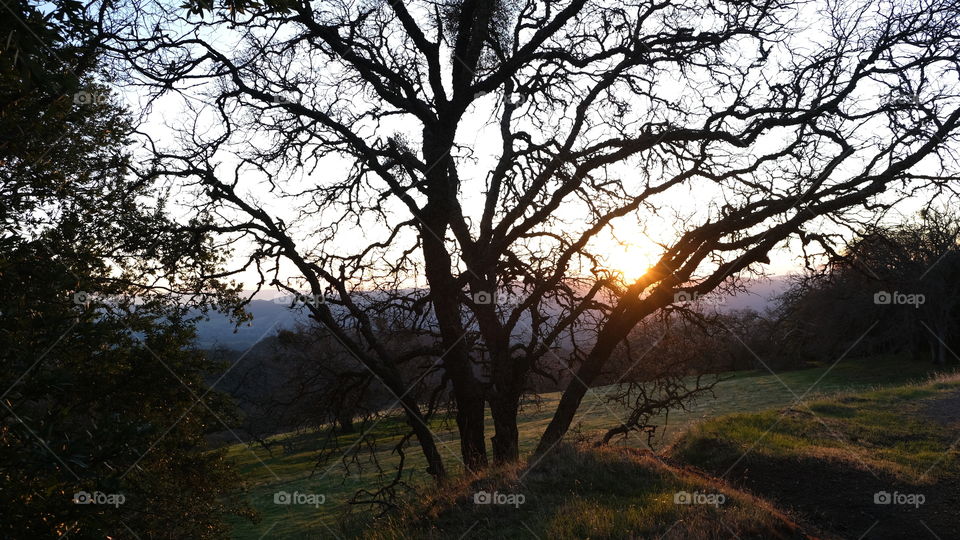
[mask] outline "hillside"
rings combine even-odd
[[[258,297],[247,305],[246,310],[253,316],[252,320],[238,327],[223,314],[211,312],[208,317],[198,322],[196,345],[202,349],[212,349],[220,347],[238,351],[244,351],[263,339],[275,334],[277,330],[294,328],[298,323],[306,321],[306,315],[302,310],[290,308],[284,297],[270,299]],[[773,299],[787,287],[789,276],[775,276],[767,280],[758,280],[747,284],[745,291],[725,298],[715,307],[720,311],[750,309],[761,312],[772,306]]]
[[[685,434],[668,453],[676,462],[694,465],[738,488],[745,489],[789,510],[823,534],[847,538],[956,538],[960,533],[960,517],[955,510],[960,502],[960,458],[957,448],[957,432],[960,427],[960,376],[952,375],[926,382],[861,393],[845,393],[835,397],[757,413],[726,416],[702,423]]]
[[[355,455],[350,452],[361,447],[359,434],[343,435],[328,439],[325,433],[305,432],[269,438],[269,451],[258,445],[233,445],[229,455],[241,464],[254,506],[260,511],[263,519],[259,524],[238,523],[234,533],[237,538],[259,538],[269,530],[271,537],[286,538],[313,531],[337,530],[338,536],[358,534],[357,530],[347,526],[344,520],[349,512],[368,516],[372,508],[348,504],[358,490],[376,488],[379,484],[372,471],[371,454],[366,451]],[[798,395],[808,392],[811,399],[853,390],[861,391],[924,379],[931,366],[923,363],[907,363],[897,358],[868,358],[773,375],[756,371],[731,373],[717,388],[716,399],[703,400],[690,410],[671,413],[667,431],[654,441],[657,449],[663,448],[696,423],[727,414],[761,411],[789,406]],[[377,448],[376,459],[389,475],[400,459],[388,449],[406,430],[397,416],[388,414],[356,426]],[[607,406],[599,399],[605,389],[597,389],[582,406],[577,431],[586,437],[612,425],[622,413]],[[539,407],[529,402],[522,416],[521,439],[524,449],[529,452],[546,423],[559,395],[544,394]],[[404,481],[413,490],[429,491],[433,488],[423,471],[424,464],[415,448],[406,453]],[[274,505],[274,494],[280,491],[325,494],[325,503],[317,508]],[[441,449],[451,470],[457,470],[456,441],[454,426],[438,420],[432,426],[441,442]],[[319,450],[325,447],[330,449],[332,460],[318,460]],[[645,441],[635,438],[622,442],[625,447],[642,446]],[[357,459],[337,459],[344,453]],[[402,492],[409,496],[418,492]]]
[[[378,524],[362,536],[372,539],[465,538],[509,539],[520,538],[579,539],[661,538],[666,539],[711,538],[772,539],[807,538],[807,534],[785,514],[765,501],[728,485],[666,463],[650,452],[623,448],[596,449],[584,444],[561,447],[545,459],[526,466],[493,470],[481,478],[447,487],[411,504],[397,517]],[[477,503],[476,497],[495,492],[504,500],[514,495],[516,504]]]
[[[245,351],[263,339],[276,334],[277,330],[293,328],[304,317],[300,311],[290,309],[289,305],[269,300],[252,300],[245,309],[253,316],[252,320],[237,327],[226,315],[211,311],[207,317],[197,322],[196,329],[197,333],[196,346],[202,349],[224,348],[237,351]]]

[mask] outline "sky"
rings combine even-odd
[[[675,190],[657,199],[659,206],[671,211],[657,215],[643,211],[617,220],[613,230],[599,235],[591,245],[595,251],[605,257],[610,267],[620,270],[628,281],[642,275],[661,253],[657,242],[669,242],[677,237],[676,216],[690,217],[703,216],[706,208],[720,193],[701,182]],[[462,185],[462,203],[465,213],[478,219],[482,205],[485,178],[500,150],[498,127],[492,115],[498,96],[489,95],[479,98],[462,123],[457,138],[458,143],[470,148],[476,161],[472,166],[466,158],[459,159]],[[203,105],[202,87],[195,87],[178,95],[167,95],[154,102],[146,113],[141,129],[161,145],[174,144],[174,127],[206,124],[216,130],[216,122],[195,113],[187,103]],[[247,196],[300,232],[305,243],[313,241],[307,236],[324,228],[326,218],[299,219],[288,199],[278,197],[251,173],[242,183]],[[348,250],[368,243],[371,237],[384,234],[384,228],[370,221],[341,228],[327,248]],[[298,187],[337,179],[345,173],[350,164],[335,157],[323,159],[322,166],[308,173],[296,173],[291,184]],[[771,254],[771,263],[764,269],[772,276],[802,271],[801,251],[794,241],[782,246]],[[695,79],[666,77],[659,92],[666,96],[676,96],[676,100],[689,99],[698,93],[690,86],[698,84]],[[378,134],[405,133],[414,141],[417,136],[417,127],[403,118],[385,120]],[[236,36],[226,31],[208,32],[208,36],[225,50],[237,48]],[[574,207],[569,207],[561,217],[573,228],[589,223]],[[135,89],[122,89],[122,97],[136,111],[146,98]],[[640,177],[630,171],[631,163],[609,171],[628,182]],[[913,200],[902,206],[901,215],[909,215],[920,208],[922,200]],[[252,271],[238,277],[247,289],[252,289],[257,277]],[[176,200],[188,204],[195,200],[195,193],[184,191],[176,194]],[[221,163],[223,170],[231,168],[230,157],[222,156]],[[756,51],[744,49],[733,53],[749,56]],[[812,34],[799,43],[814,41]],[[396,205],[397,211],[406,217],[405,210]],[[767,143],[773,148],[778,141],[772,140]],[[245,141],[257,145],[256,139]]]

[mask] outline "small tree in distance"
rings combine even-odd
[[[437,359],[452,396],[463,464],[473,471],[488,463],[483,418],[488,405],[493,419],[492,458],[502,462],[519,458],[517,412],[531,376],[548,368],[574,373],[537,448],[546,453],[562,439],[590,386],[639,321],[672,305],[678,293],[698,296],[735,282],[744,272],[761,271],[772,250],[792,238],[812,247],[832,242],[830,222],[869,220],[906,193],[934,194],[955,176],[950,149],[957,135],[958,4],[952,1],[764,2],[689,0],[660,2],[549,1],[329,2],[228,0],[219,4],[193,3],[188,15],[177,1],[146,8],[121,3],[103,19],[112,53],[134,83],[155,94],[184,93],[192,110],[176,144],[157,145],[143,174],[166,179],[192,195],[189,229],[216,237],[245,255],[212,278],[254,270],[261,285],[326,297],[307,306],[311,315],[395,395],[435,477],[446,472],[426,414],[401,375],[401,360],[419,355]],[[671,230],[655,232],[659,254],[648,271],[631,281],[607,266],[596,241],[626,221],[653,226],[674,215]],[[432,340],[399,353],[385,345],[375,320],[384,315]],[[697,204],[680,204],[692,194]]]

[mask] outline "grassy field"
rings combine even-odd
[[[920,414],[925,402],[943,393],[960,389],[960,382],[953,380],[931,384],[906,385],[863,393],[847,393],[787,409],[775,409],[754,413],[733,414],[699,424],[683,436],[670,453],[685,462],[723,473],[749,449],[751,453],[745,459],[763,457],[776,459],[787,458],[839,459],[905,481],[917,480],[925,476],[934,479],[944,469],[933,466],[945,460],[941,426]]]
[[[771,505],[744,492],[659,461],[653,454],[643,450],[609,447],[598,449],[588,445],[563,444],[531,470],[521,465],[490,470],[480,479],[462,481],[424,494],[422,499],[364,532],[364,538],[378,540],[437,538],[517,539],[524,538],[581,539],[664,538],[668,539],[715,538],[767,539],[800,537],[797,525]],[[482,492],[525,495],[522,505],[475,504],[473,494]],[[676,504],[676,496],[684,494],[702,494],[710,497],[714,504]]]
[[[315,433],[280,435],[272,440],[278,444],[268,451],[257,445],[235,445],[229,449],[230,456],[237,461],[249,488],[252,503],[260,512],[262,520],[256,524],[236,522],[235,538],[319,538],[342,536],[358,514],[367,518],[372,511],[370,506],[349,504],[349,500],[358,490],[376,487],[379,480],[372,470],[371,453],[357,455],[357,462],[339,459],[318,463],[318,451],[323,437]],[[768,372],[748,371],[725,374],[715,390],[716,398],[703,398],[689,410],[672,412],[666,430],[658,435],[655,446],[659,448],[671,444],[688,428],[705,420],[732,413],[754,412],[787,406],[803,395],[806,399],[854,390],[863,390],[923,379],[931,366],[921,363],[913,364],[892,358],[874,358],[849,361],[772,375]],[[382,450],[373,454],[381,467],[390,472],[400,459],[386,450],[405,432],[405,426],[397,416],[386,415],[382,418],[358,425],[358,431],[376,440],[375,447]],[[597,388],[588,394],[577,418],[576,429],[591,436],[617,422],[624,412],[603,402],[604,388]],[[521,447],[529,452],[548,421],[560,394],[541,395],[539,402],[526,404],[521,419]],[[455,429],[449,422],[436,421],[433,426],[446,460],[452,471],[460,470]],[[412,487],[432,488],[423,472],[424,464],[415,446],[406,453],[405,481]],[[280,491],[323,494],[326,500],[319,506],[274,504],[274,494]],[[358,446],[359,434],[338,436],[334,457]],[[625,441],[627,445],[644,446],[644,440]],[[351,509],[355,515],[347,518]]]
[[[810,524],[822,530],[821,534],[860,538],[869,531],[871,538],[945,538],[960,535],[960,518],[955,510],[960,498],[960,453],[957,448],[960,423],[960,375],[945,375],[927,382],[856,393],[849,392],[797,406],[721,417],[693,426],[668,453],[678,462],[695,465],[734,487],[745,488],[801,515],[816,518]],[[915,500],[914,504],[890,502],[891,495],[901,494],[902,500]]]

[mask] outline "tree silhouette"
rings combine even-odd
[[[603,366],[639,321],[672,305],[678,296],[706,294],[769,262],[769,252],[788,240],[831,244],[831,224],[863,217],[910,194],[938,192],[956,178],[950,152],[960,118],[956,92],[958,5],[948,1],[824,3],[696,0],[624,3],[594,1],[304,2],[191,3],[189,15],[176,3],[151,7],[118,4],[102,21],[113,35],[108,46],[133,85],[142,85],[155,96],[187,97],[178,142],[157,146],[143,173],[166,178],[191,195],[191,230],[213,234],[237,251],[237,264],[209,277],[253,273],[261,284],[326,299],[306,305],[312,315],[394,394],[437,477],[445,470],[419,401],[409,395],[397,354],[384,346],[373,318],[386,315],[434,339],[435,346],[407,352],[437,357],[453,396],[463,462],[471,470],[487,464],[483,414],[488,403],[494,424],[493,459],[506,462],[518,458],[517,410],[533,373],[571,369],[573,376],[537,448],[545,453],[561,439]],[[646,225],[660,251],[654,265],[634,281],[607,266],[597,241],[627,221]]]
[[[841,354],[855,345],[857,352],[885,353],[896,352],[928,358],[941,367],[951,360],[960,312],[960,224],[953,214],[932,208],[923,211],[915,218],[893,226],[878,225],[863,231],[841,250],[832,254],[830,264],[798,281],[782,300],[780,308],[780,322],[789,332],[789,339],[782,347],[813,358]]]

